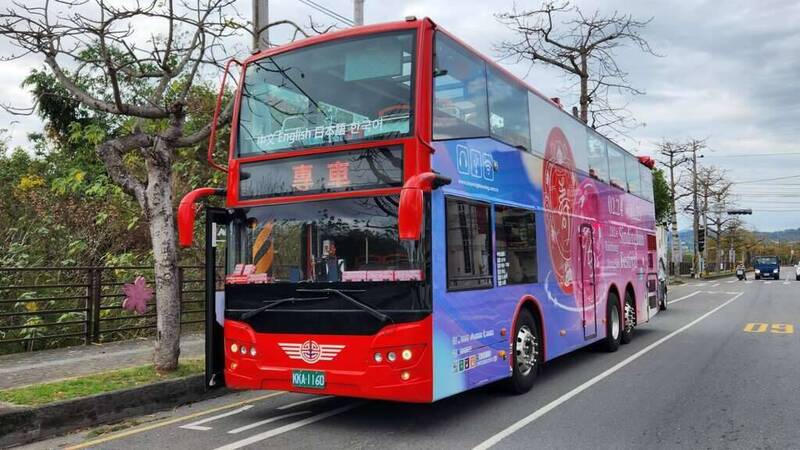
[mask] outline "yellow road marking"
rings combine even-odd
[[[244,405],[280,395],[286,394],[284,392],[275,392],[246,400],[224,405],[207,410],[175,418],[128,430],[93,440],[69,447],[65,450],[75,450],[82,449],[114,440],[126,437],[143,432],[191,419],[216,412]]]
[[[743,331],[747,332],[751,332],[760,333],[767,331],[768,327],[768,323],[749,323],[745,326]]]

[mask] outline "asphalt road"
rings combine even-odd
[[[101,434],[104,429],[78,433],[32,445],[25,448],[57,448],[75,446],[109,449],[134,448],[163,449],[318,448],[582,448],[686,448],[743,449],[800,448],[800,282],[794,280],[794,270],[787,266],[780,281],[722,279],[671,287],[669,310],[637,329],[632,343],[611,354],[586,349],[549,362],[531,393],[514,397],[491,385],[426,406],[269,392],[238,393],[132,421],[133,427]]]

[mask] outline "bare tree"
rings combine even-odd
[[[717,270],[721,270],[724,252],[722,246],[723,233],[727,225],[735,221],[736,217],[727,215],[727,210],[732,207],[732,191],[733,183],[726,178],[723,171],[722,178],[716,185],[709,187],[709,199],[706,214],[709,226],[707,230],[714,234],[715,246],[715,257]]]
[[[636,20],[630,15],[620,13],[616,11],[609,15],[602,15],[597,11],[587,15],[579,8],[568,3],[544,2],[539,9],[519,11],[515,8],[510,12],[497,15],[498,20],[513,30],[516,39],[498,44],[498,49],[503,56],[518,61],[540,62],[560,69],[567,74],[578,78],[579,92],[579,117],[594,128],[607,127],[618,132],[633,125],[624,105],[615,105],[609,100],[613,93],[638,95],[645,92],[633,87],[628,80],[628,73],[617,64],[615,50],[626,44],[633,44],[646,53],[655,55],[648,43],[639,33],[653,20]]]
[[[664,139],[658,146],[659,153],[662,157],[661,164],[665,166],[669,172],[669,182],[671,206],[670,215],[670,224],[673,246],[673,263],[680,255],[680,243],[678,230],[677,211],[677,202],[683,198],[692,194],[692,192],[684,189],[679,190],[680,183],[678,169],[685,164],[691,162],[691,158],[687,156],[688,150],[685,145],[679,142]]]
[[[173,169],[177,149],[198,146],[207,140],[212,125],[189,127],[187,121],[192,113],[194,95],[203,74],[216,76],[230,54],[226,43],[242,30],[253,33],[237,16],[231,0],[132,0],[110,4],[102,0],[42,0],[13,3],[0,12],[0,35],[9,40],[19,51],[5,60],[32,54],[39,55],[59,84],[83,106],[97,113],[118,117],[122,125],[97,146],[96,150],[112,180],[137,200],[148,223],[154,259],[157,306],[157,331],[154,360],[157,371],[170,371],[176,369],[179,354],[180,312],[175,219],[173,208]],[[230,121],[232,107],[228,105],[221,114],[220,125]],[[300,27],[288,20],[272,25],[285,24],[306,35]],[[145,23],[148,30],[135,29]]]

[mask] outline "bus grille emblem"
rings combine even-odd
[[[331,361],[340,353],[345,346],[343,345],[321,345],[313,340],[307,340],[301,344],[299,343],[277,343],[290,359],[297,360],[302,360],[309,364],[314,364],[319,361]]]

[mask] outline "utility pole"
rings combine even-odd
[[[699,279],[699,219],[697,183],[697,147],[693,144],[691,145],[692,157],[692,175],[693,179],[692,181],[693,189],[692,187],[693,195],[693,223],[694,241],[693,264],[692,263],[694,277]]]
[[[353,18],[354,26],[360,26],[364,24],[364,14],[363,16],[364,8],[364,0],[353,0],[353,9],[354,7]]]
[[[709,179],[705,179],[703,183],[703,210],[703,228],[707,240],[709,235],[708,222],[708,205],[710,181]],[[706,271],[705,266],[708,260],[708,245],[704,245],[702,256],[701,271],[704,272]]]
[[[252,48],[254,52],[257,51],[264,50],[270,47],[269,38],[269,31],[267,27],[269,23],[269,13],[268,0],[252,0],[253,34],[253,41]]]

